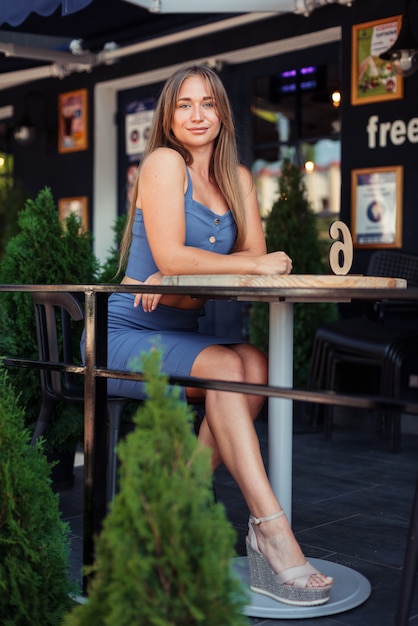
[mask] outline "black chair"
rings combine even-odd
[[[348,390],[345,381],[349,368],[353,366],[370,375],[370,381],[377,373],[378,389],[373,391],[389,397],[400,397],[406,390],[405,381],[418,360],[418,301],[406,301],[374,302],[363,315],[340,320],[323,325],[317,330],[314,342],[310,374],[308,383],[309,389]],[[396,251],[383,250],[373,253],[366,273],[371,276],[406,278],[408,287],[418,287],[418,257]],[[379,413],[378,420],[379,435],[393,433],[393,446],[396,451],[400,448],[401,417],[398,413]],[[327,407],[324,416],[324,430],[327,437],[331,437],[333,422],[332,407]]]
[[[70,293],[50,292],[38,292],[32,294],[35,310],[37,341],[40,361],[50,362],[71,365],[75,364],[74,355],[74,349],[73,322],[81,322],[84,318],[84,311],[78,299]],[[40,376],[42,395],[42,402],[32,439],[32,446],[38,438],[44,434],[53,416],[54,411],[59,403],[66,402],[84,405],[84,385],[79,383],[80,378],[72,373],[41,369]],[[106,477],[107,500],[108,504],[114,497],[117,487],[117,456],[115,451],[119,436],[123,414],[127,406],[133,400],[120,397],[107,397],[107,421],[108,447]]]

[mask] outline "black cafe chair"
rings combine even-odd
[[[59,363],[63,365],[75,365],[73,326],[74,322],[81,322],[84,318],[84,312],[79,300],[73,294],[66,292],[53,292],[45,291],[32,294],[35,311],[37,342],[40,361]],[[84,385],[79,382],[76,375],[66,372],[62,373],[48,369],[40,369],[40,378],[42,397],[41,407],[35,427],[31,444],[33,445],[40,436],[44,435],[52,419],[54,411],[59,403],[66,402],[84,405]],[[119,438],[123,414],[129,403],[134,401],[128,398],[108,396],[107,401],[107,451],[106,484],[106,496],[108,505],[116,493],[117,485],[117,469],[118,461],[116,451],[116,446]]]
[[[329,323],[318,328],[314,341],[308,387],[314,389],[351,391],[346,382],[355,372],[354,368],[370,376],[370,382],[377,373],[378,389],[373,392],[392,397],[399,397],[407,393],[416,394],[416,389],[408,385],[409,375],[418,371],[418,302],[411,300],[381,301],[372,303],[363,314]],[[374,276],[400,278],[406,279],[408,287],[418,287],[418,257],[391,250],[380,250],[373,253],[368,266],[367,275]],[[399,450],[401,434],[401,417],[399,413],[381,412],[378,416],[378,427],[379,435],[392,433],[394,450]],[[324,431],[327,438],[331,437],[333,425],[333,414],[332,407],[326,407],[324,413]],[[366,383],[367,393],[371,392]]]

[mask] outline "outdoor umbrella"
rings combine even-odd
[[[50,16],[60,5],[62,8],[62,15],[68,15],[76,12],[84,8],[90,4],[93,0],[13,0],[13,2],[2,2],[0,5],[0,25],[7,23],[12,26],[18,26],[33,12],[43,16]]]

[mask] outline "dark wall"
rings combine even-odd
[[[89,96],[88,109],[92,110],[91,82],[88,75],[71,76],[64,80],[54,79],[38,81],[9,91],[7,95],[3,93],[1,99],[6,104],[13,103],[16,115],[9,125],[9,133],[28,112],[29,120],[37,130],[34,141],[30,145],[20,146],[11,137],[15,164],[15,176],[21,182],[26,193],[33,198],[44,186],[50,187],[56,199],[63,197],[82,196],[92,197],[93,177],[92,124],[88,128],[88,150],[60,154],[58,150],[58,94],[77,89],[87,88]]]
[[[343,99],[342,110],[342,200],[341,219],[351,227],[351,170],[361,168],[402,165],[404,169],[403,204],[403,235],[402,251],[418,255],[418,216],[416,191],[418,166],[418,135],[415,143],[406,139],[401,145],[394,145],[388,137],[387,145],[381,146],[377,135],[376,146],[372,147],[373,141],[369,138],[367,127],[371,116],[377,116],[377,124],[394,122],[401,119],[407,125],[413,117],[418,123],[418,73],[404,79],[404,98],[383,102],[362,104],[354,106],[350,103],[351,77],[351,28],[353,24],[360,24],[372,20],[403,14],[404,3],[397,0],[368,0],[368,2],[355,2],[348,13],[343,25],[342,58]],[[370,249],[356,248],[354,256],[353,272],[364,272],[371,253]],[[412,21],[413,28],[418,32],[418,15],[414,15]]]

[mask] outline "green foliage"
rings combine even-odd
[[[24,413],[8,380],[5,372],[0,366],[0,613],[2,626],[57,626],[72,604],[69,594],[77,591],[68,574],[69,542],[68,526],[61,520],[57,497],[50,488],[50,467],[39,444],[33,448],[29,446],[30,436],[24,425]]]
[[[316,218],[308,202],[301,174],[298,168],[285,159],[282,169],[282,174],[279,180],[279,197],[273,206],[266,223],[266,239],[268,252],[283,250],[293,259],[293,274],[329,274],[326,258],[328,245],[319,238]],[[314,336],[319,325],[338,318],[337,305],[330,303],[295,303],[294,308],[294,383],[297,388],[306,385],[309,370]],[[267,353],[268,349],[268,303],[255,303],[250,310],[250,340]]]
[[[0,181],[0,260],[2,259],[6,243],[10,237],[14,236],[17,232],[17,225],[18,213],[27,198],[20,185],[13,180],[13,187],[6,181]]]
[[[242,626],[248,622],[241,612],[245,602],[245,596],[239,580],[231,572],[231,560],[234,555],[235,533],[226,518],[223,506],[214,503],[208,450],[200,446],[191,429],[192,414],[188,405],[179,400],[178,388],[167,388],[167,378],[160,373],[160,352],[156,350],[143,356],[140,370],[144,372],[147,383],[148,399],[134,415],[135,429],[119,446],[118,451],[121,462],[120,491],[114,500],[96,545],[96,559],[87,604],[75,608],[64,622],[65,626],[185,626],[189,624],[209,626]]]
[[[119,250],[127,218],[126,213],[117,218],[113,227],[114,233],[114,246],[109,251],[109,255],[102,268],[99,280],[100,283],[110,284],[119,282],[120,278],[118,275],[119,255]]]
[[[10,355],[15,353],[14,335],[13,335],[11,322],[8,317],[5,309],[1,302],[0,303],[0,357]]]
[[[74,284],[94,282],[100,265],[92,252],[91,235],[82,229],[79,219],[72,213],[63,225],[59,218],[50,188],[42,189],[35,200],[27,200],[25,206],[18,216],[19,233],[8,241],[0,270],[0,282],[4,284]],[[7,356],[16,356],[34,359],[38,358],[34,313],[31,294],[5,292],[0,295],[0,301],[11,324],[15,353]],[[14,368],[10,373],[10,380],[21,395],[21,401],[26,413],[26,425],[32,425],[37,418],[40,405],[40,387],[38,370]],[[66,406],[57,409],[52,430],[47,433],[47,438],[51,445],[68,445],[79,438],[82,432],[82,415],[78,408]]]

